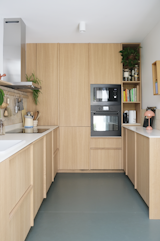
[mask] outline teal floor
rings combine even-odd
[[[160,241],[160,220],[149,220],[148,215],[148,208],[136,190],[134,190],[133,186],[129,179],[122,173],[116,174],[57,174],[55,181],[51,186],[47,195],[47,199],[44,200],[36,217],[34,226],[30,231],[25,241]]]

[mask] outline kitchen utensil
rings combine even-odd
[[[127,123],[127,113],[123,113],[123,123]]]
[[[38,123],[38,120],[33,120],[33,126],[36,127],[37,127]]]
[[[0,107],[0,109],[4,109],[7,108],[8,104],[3,102],[3,103]]]
[[[27,115],[25,115],[25,126],[23,127],[28,128],[33,128],[33,115],[32,117],[30,112],[27,112]]]
[[[4,117],[8,117],[8,113],[7,108],[5,108],[4,113]]]
[[[39,112],[40,111],[36,111],[34,115],[34,120],[36,120]]]
[[[39,111],[37,112],[39,112],[37,117],[36,120],[38,120],[40,116],[41,115]]]

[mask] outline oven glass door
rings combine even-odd
[[[120,117],[118,112],[96,112],[92,113],[92,131],[91,135],[94,136],[113,136],[111,135],[115,136],[117,135],[118,137],[121,133],[120,126]]]

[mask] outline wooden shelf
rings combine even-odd
[[[152,71],[153,85],[153,94],[156,95],[160,95],[160,60],[156,61],[152,64]],[[156,93],[156,89],[155,84],[157,81],[158,88],[157,86],[158,90],[158,93]]]
[[[126,84],[140,84],[140,81],[124,81],[121,83]]]
[[[8,85],[12,85],[14,84],[1,80],[0,81],[0,86]]]
[[[123,123],[122,126],[141,126],[141,124],[139,123],[133,123],[135,124],[127,123]]]
[[[133,102],[131,101],[127,101],[122,103],[125,104],[125,103],[129,104],[136,103],[134,104],[138,103],[139,105],[140,101]]]

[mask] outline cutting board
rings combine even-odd
[[[22,118],[23,128],[25,124],[25,119],[26,111],[25,109],[23,110],[22,111]]]

